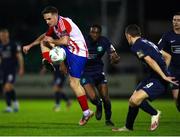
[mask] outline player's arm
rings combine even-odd
[[[108,41],[110,46],[108,47],[107,51],[109,55],[111,64],[115,64],[119,63],[120,59],[120,57],[117,53],[113,45]]]
[[[117,53],[116,51],[115,51],[111,53],[110,56],[110,60],[111,64],[115,64],[119,63],[120,59],[120,57]]]
[[[144,59],[147,64],[157,73],[161,76],[164,80],[176,85],[178,85],[177,82],[178,81],[173,81],[174,77],[170,77],[165,75],[158,64],[157,63],[156,61],[149,56],[145,56]]]
[[[17,52],[16,55],[19,67],[19,72],[18,72],[21,77],[24,73],[24,60],[23,56],[21,52]]]
[[[68,45],[69,44],[69,40],[70,40],[69,36],[64,36],[58,39],[53,39],[52,37],[46,36],[45,35],[44,41],[57,45]]]
[[[23,52],[27,54],[28,52],[32,47],[37,45],[41,43],[40,42],[44,39],[45,35],[45,33],[42,34],[36,39],[31,43],[27,45],[23,46]]]
[[[163,50],[161,50],[162,56],[164,57],[167,67],[170,65],[171,59],[171,55]]]

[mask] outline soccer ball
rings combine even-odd
[[[65,60],[66,58],[66,53],[64,49],[60,47],[55,47],[51,49],[49,53],[49,55],[51,59],[51,60],[53,63],[54,64],[58,64]]]

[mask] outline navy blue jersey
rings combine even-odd
[[[103,67],[104,65],[102,59],[102,58],[106,51],[109,55],[110,54],[115,51],[115,50],[110,41],[105,37],[101,36],[98,40],[97,42],[94,42],[90,36],[89,36],[85,38],[89,54],[87,62],[85,68],[84,72],[87,73],[101,72],[103,71]]]
[[[1,63],[3,71],[15,70],[17,66],[17,59],[16,54],[21,51],[21,47],[14,43],[15,42],[11,42],[6,45],[4,45],[0,44],[0,49],[1,59]]]
[[[147,56],[149,56],[157,62],[157,63],[160,67],[164,73],[165,75],[169,75],[169,72],[168,72],[166,64],[162,55],[160,52],[160,51],[157,46],[153,43],[145,39],[141,38],[139,39],[133,44],[131,48],[132,52],[136,54],[139,59],[142,59]],[[146,66],[150,71],[150,75],[156,78],[160,78],[159,74],[158,74],[153,70],[151,69],[149,65],[146,65]],[[143,60],[142,60],[145,64],[147,63]]]
[[[163,35],[158,44],[159,44],[159,48],[162,49],[170,54],[172,57],[170,65],[170,67],[173,67],[180,71],[180,34],[173,33],[175,32],[172,30],[170,31],[169,31],[163,34]]]

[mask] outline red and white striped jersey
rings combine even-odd
[[[74,54],[79,56],[86,57],[88,56],[88,50],[86,44],[86,43],[82,34],[79,28],[78,27],[70,18],[59,16],[58,18],[58,22],[56,26],[50,27],[46,33],[47,36],[52,36],[53,32],[54,33],[56,34],[58,38],[60,38],[64,36],[69,36],[70,38],[70,40],[68,46],[67,46],[70,52]]]

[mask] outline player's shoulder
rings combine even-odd
[[[168,31],[167,30],[164,34],[163,32],[163,37],[166,38],[170,37],[176,34],[174,32],[172,29]]]
[[[108,38],[104,36],[100,36],[99,41],[100,42],[104,43],[105,44],[110,44],[111,43],[109,39]]]

